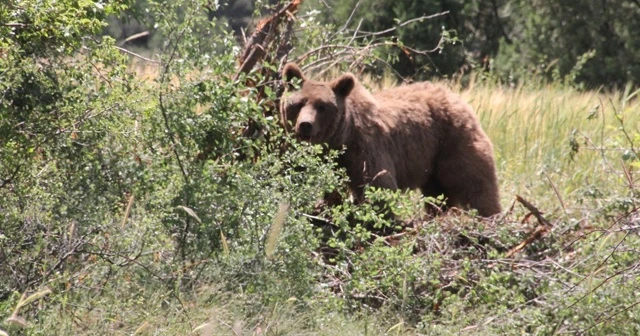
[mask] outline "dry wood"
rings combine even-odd
[[[525,247],[534,241],[540,238],[544,233],[548,232],[548,228],[547,227],[543,225],[539,225],[533,230],[525,240],[512,249],[506,253],[506,257],[509,258],[513,257],[514,255],[520,251]]]
[[[507,252],[506,257],[511,258],[520,251],[533,242],[538,239],[544,234],[550,230],[553,226],[542,214],[538,209],[529,202],[518,195],[516,195],[516,200],[522,204],[526,208],[531,212],[524,217],[528,217],[532,215],[538,220],[539,224],[528,236],[525,240]]]
[[[533,216],[535,216],[539,223],[549,228],[553,227],[553,226],[542,214],[538,209],[529,202],[518,195],[516,195],[516,200],[519,202],[526,208],[530,211]]]
[[[293,0],[271,16],[260,21],[253,33],[247,41],[243,52],[240,56],[239,61],[240,67],[235,76],[236,80],[243,73],[248,73],[262,60],[264,56],[269,54],[269,44],[279,36],[279,27],[283,22],[292,20],[303,0]],[[289,37],[291,34],[285,34],[285,37]],[[276,56],[282,52],[276,52]],[[289,43],[285,41],[285,45]]]
[[[120,43],[118,44],[121,46],[127,43],[137,39],[145,37],[150,35],[150,32],[148,31],[144,31],[130,36]]]

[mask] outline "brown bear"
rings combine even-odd
[[[297,64],[289,63],[283,68],[283,78],[288,91],[281,102],[281,116],[286,128],[293,129],[298,139],[316,144],[323,143],[334,149],[344,149],[337,163],[345,168],[350,181],[350,187],[357,202],[363,202],[365,185],[393,189],[420,189],[425,196],[435,197],[444,194],[447,206],[455,206],[467,209],[476,209],[481,216],[488,217],[501,212],[492,143],[483,130],[471,107],[446,88],[427,82],[423,82],[386,89],[374,94],[370,93],[353,74],[347,73],[329,82],[314,81],[304,76]],[[290,91],[294,80],[299,80],[301,85],[299,91]]]

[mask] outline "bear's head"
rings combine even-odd
[[[340,129],[345,118],[345,105],[346,99],[352,91],[357,82],[354,75],[347,73],[330,82],[323,82],[311,80],[305,77],[299,67],[293,63],[287,63],[283,70],[282,77],[288,92],[283,98],[281,108],[281,119],[287,129],[293,129],[298,139],[312,143],[326,143],[338,145],[340,141],[337,137],[337,133]],[[295,92],[296,82],[301,84]]]

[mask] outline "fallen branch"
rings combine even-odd
[[[542,225],[539,225],[533,230],[525,240],[512,249],[506,253],[506,257],[509,258],[513,257],[514,255],[523,249],[528,245],[539,238],[545,233],[548,232],[548,228]]]
[[[538,209],[529,202],[524,199],[520,196],[516,194],[516,200],[519,202],[526,208],[530,211],[533,216],[535,216],[540,224],[545,226],[549,228],[552,228],[553,226],[542,214]]]
[[[121,46],[129,42],[140,38],[145,37],[150,35],[150,32],[148,31],[143,31],[143,32],[132,35],[128,37],[123,41],[120,43],[118,44]]]
[[[509,258],[513,257],[517,253],[549,231],[553,226],[542,214],[538,209],[529,202],[524,199],[520,196],[516,194],[516,200],[522,204],[526,208],[531,212],[527,216],[532,215],[538,219],[539,225],[530,233],[526,239],[506,253],[506,257]]]

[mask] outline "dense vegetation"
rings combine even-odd
[[[14,0],[0,4],[0,334],[198,334],[209,335],[354,334],[640,334],[639,191],[640,102],[631,80],[638,80],[638,46],[632,37],[640,28],[635,1],[608,4],[606,16],[589,15],[597,2],[576,9],[569,5],[495,1],[510,43],[484,44],[479,32],[457,28],[456,36],[466,50],[444,43],[440,61],[448,72],[478,57],[466,53],[481,46],[493,67],[475,70],[446,83],[473,105],[496,148],[504,214],[490,221],[455,211],[433,219],[422,212],[423,200],[417,194],[369,190],[369,202],[355,207],[344,189],[344,173],[335,167],[332,152],[292,140],[279,125],[273,102],[277,100],[278,84],[264,78],[281,64],[278,58],[247,74],[238,73],[236,60],[241,46],[228,23],[212,2],[195,0],[110,2],[67,0]],[[288,59],[299,58],[310,68],[324,62],[322,54],[306,54],[332,41],[352,43],[354,64],[334,64],[329,72],[352,65],[373,89],[394,83],[396,78],[376,68],[404,46],[414,49],[435,47],[411,40],[417,33],[396,29],[388,36],[365,36],[351,42],[354,30],[339,23],[351,10],[335,8],[333,24],[324,8],[303,8],[294,23],[293,50]],[[140,19],[144,27],[154,27],[152,59],[134,55],[108,34],[117,18]],[[391,13],[403,23],[424,10],[395,0],[393,12],[376,9],[388,2],[361,1],[367,15]],[[452,1],[450,16],[466,28],[472,13],[491,10]],[[599,52],[615,39],[598,29],[609,24],[623,47],[614,55]],[[395,21],[373,16],[365,19],[371,30],[383,30]],[[618,90],[579,91],[581,85],[619,84]],[[392,207],[396,220],[382,216],[376,205],[380,198]],[[329,193],[342,195],[333,207],[320,207],[318,203]],[[544,218],[515,200],[517,194],[545,213]],[[526,69],[539,68],[541,60],[546,62],[538,77],[524,75]],[[581,20],[596,28],[571,28],[573,20]],[[494,40],[506,38],[503,33],[484,32]],[[519,11],[539,15],[539,19],[513,14]],[[438,21],[425,20],[422,27],[439,26]],[[579,49],[573,32],[583,34]],[[413,71],[423,68],[416,55]],[[399,58],[396,70],[408,69]]]
[[[622,87],[631,81],[640,83],[640,41],[640,2],[633,0],[600,1],[596,0],[562,1],[500,0],[479,1],[459,0],[396,0],[329,0],[304,2],[305,9],[318,11],[312,14],[315,19],[331,25],[334,31],[348,29],[362,33],[387,32],[376,36],[383,36],[400,46],[378,50],[378,61],[372,66],[379,69],[389,65],[402,76],[422,79],[437,76],[449,77],[460,72],[467,73],[480,70],[489,72],[505,81],[528,80],[532,74],[556,81],[567,81],[574,85],[596,88],[600,86]],[[278,1],[229,0],[216,8],[207,8],[208,16],[229,24],[240,41],[244,31],[251,28],[250,18],[254,10],[261,10],[260,4],[272,4]],[[162,38],[153,28],[152,18],[148,17],[146,25],[124,17],[120,20],[111,19],[108,31],[111,35],[122,40],[138,32],[149,30],[152,37],[131,41],[139,47],[153,49],[161,44]],[[143,8],[147,6],[146,0],[135,0],[136,6]],[[414,20],[423,16],[435,16],[428,20]]]
[[[573,83],[587,86],[612,85],[624,86],[628,81],[640,82],[640,45],[635,37],[640,34],[640,2],[626,0],[604,1],[589,0],[567,1],[498,0],[480,1],[446,0],[406,1],[363,0],[329,1],[333,6],[331,20],[340,26],[352,15],[350,25],[366,31],[379,31],[418,16],[444,12],[448,14],[426,22],[417,22],[397,28],[398,40],[419,50],[429,50],[435,47],[445,31],[448,39],[458,43],[446,47],[438,54],[407,53],[396,49],[388,53],[399,58],[399,63],[395,66],[404,76],[440,73],[444,75],[481,68],[497,75],[504,80],[527,79],[532,73],[551,79],[560,80],[565,78]]]

